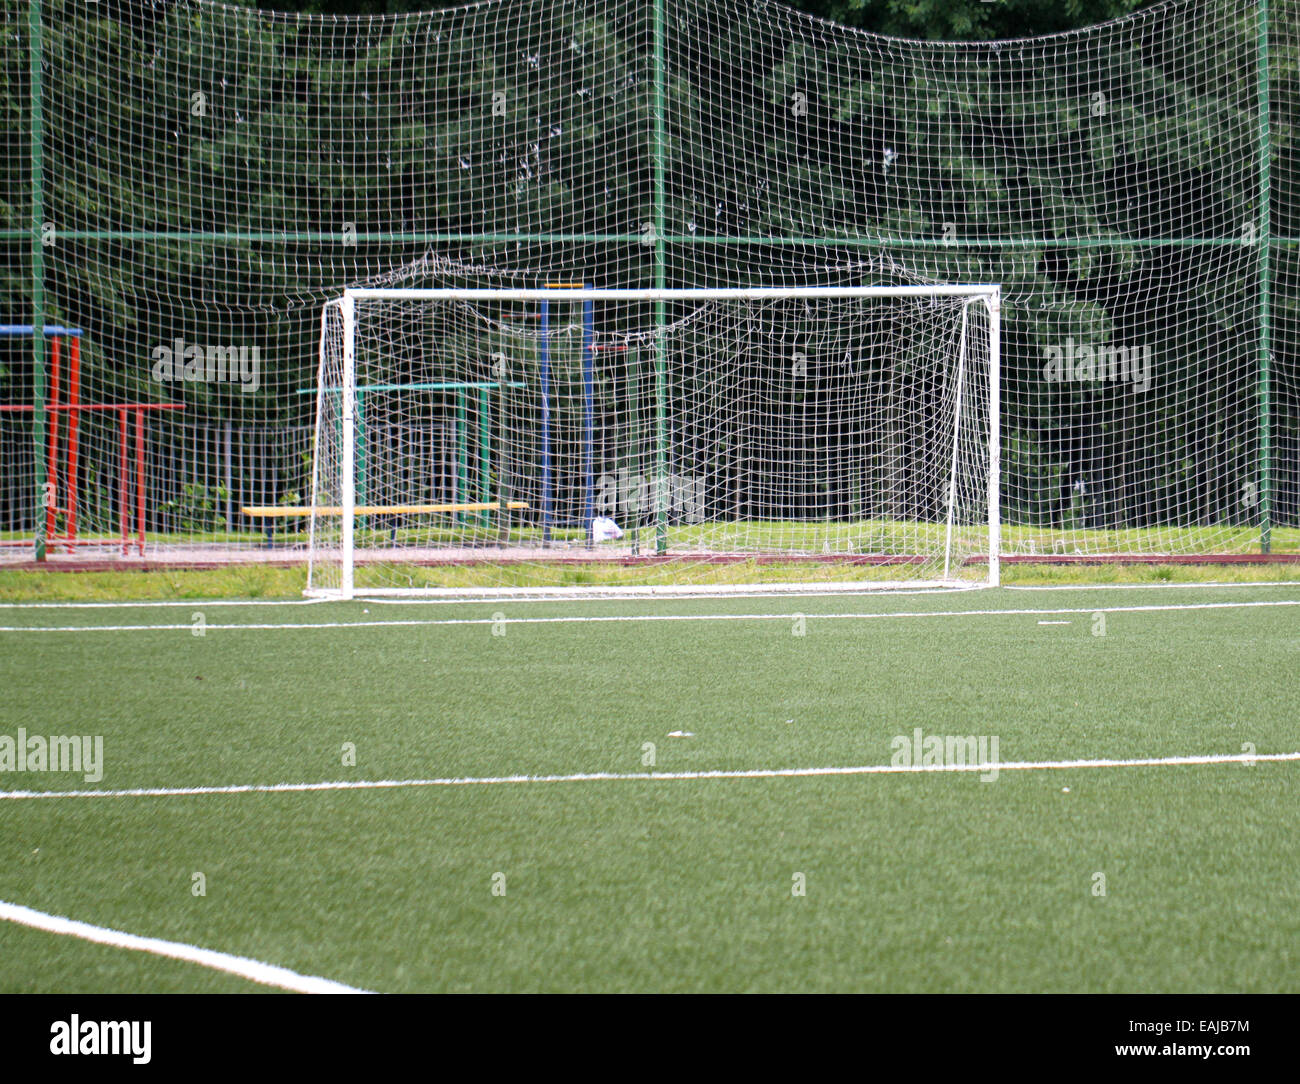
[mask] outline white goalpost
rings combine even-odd
[[[904,585],[979,586],[999,583],[999,398],[1000,288],[995,285],[820,286],[689,289],[591,288],[571,285],[533,288],[349,289],[322,310],[310,504],[282,512],[309,519],[309,596],[343,599],[361,595],[507,597],[511,595],[852,590]]]

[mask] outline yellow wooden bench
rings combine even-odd
[[[355,505],[353,511],[357,515],[423,514],[480,511],[500,511],[503,506],[502,502],[467,502],[455,503],[404,505]],[[246,506],[241,508],[242,514],[254,518],[283,518],[310,515],[314,512],[323,515],[340,515],[344,512],[341,506],[298,507],[294,506]],[[506,501],[504,507],[510,510],[521,510],[530,507],[526,502]]]
[[[358,516],[403,515],[494,511],[509,510],[525,510],[529,508],[528,503],[520,501],[493,501],[398,505],[356,505],[353,513]],[[326,516],[343,514],[342,506],[322,506],[310,507],[288,506],[243,506],[240,512],[247,517],[268,520],[265,530],[268,548],[273,544],[273,520],[307,516],[315,513]]]

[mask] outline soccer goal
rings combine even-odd
[[[565,593],[868,589],[887,584],[981,585],[999,582],[999,288],[990,284],[645,290],[564,286],[548,288],[350,289],[322,310],[310,503],[281,512],[309,519],[309,595],[329,597],[418,594],[507,596],[519,592]]]

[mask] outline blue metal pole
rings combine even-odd
[[[583,377],[584,423],[583,465],[584,475],[584,521],[589,545],[594,543],[593,519],[594,515],[594,367],[595,354],[594,329],[594,303],[588,299],[583,301]]]
[[[541,303],[540,326],[541,331],[540,346],[541,419],[541,453],[543,541],[548,544],[551,540],[553,511],[553,487],[551,451],[550,356],[549,336],[550,322],[549,302],[544,299]]]

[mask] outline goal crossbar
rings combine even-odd
[[[937,284],[932,285],[882,286],[758,287],[682,288],[647,289],[602,287],[506,288],[349,288],[343,291],[342,299],[369,300],[485,300],[552,301],[566,299],[664,301],[687,300],[773,300],[807,298],[887,297],[891,298],[958,297],[984,298],[997,305],[1001,288],[994,284]]]

